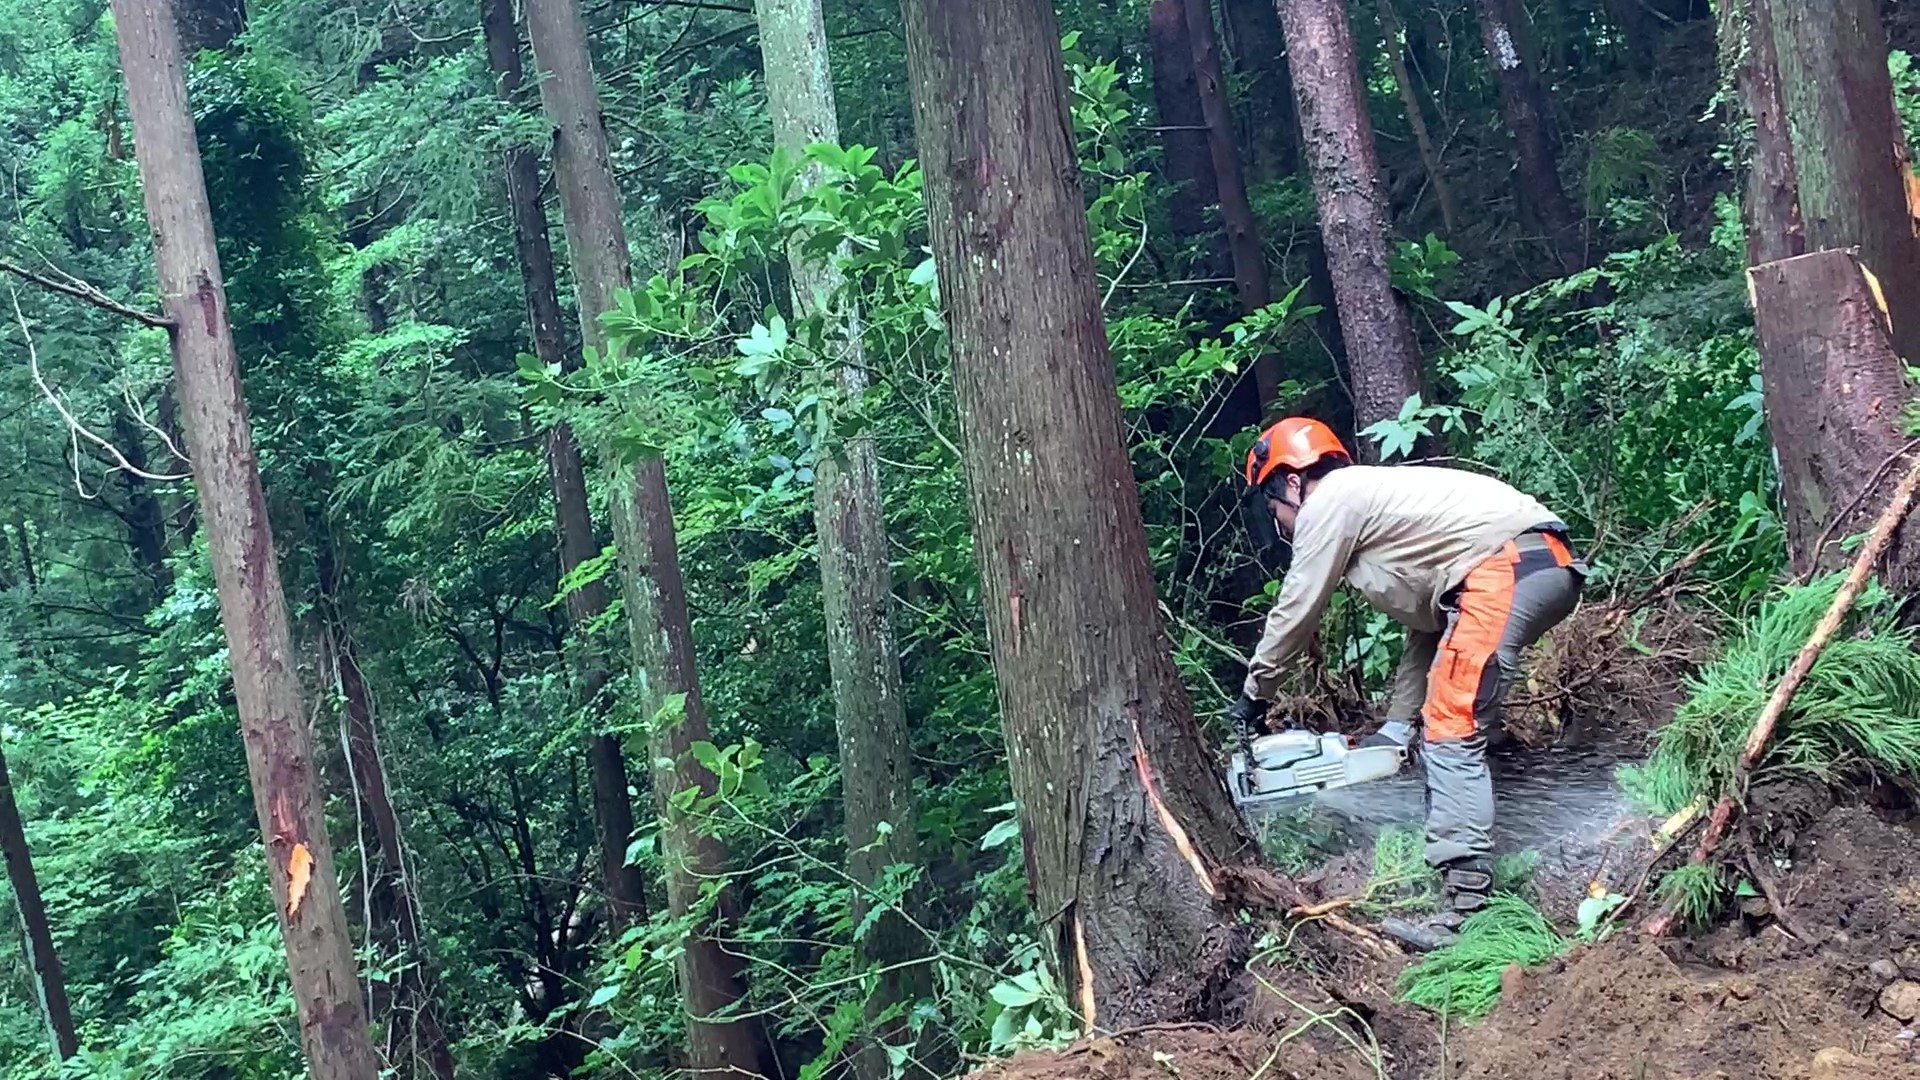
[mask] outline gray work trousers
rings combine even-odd
[[[1523,651],[1576,608],[1585,571],[1560,533],[1535,531],[1522,534],[1472,570],[1446,600],[1447,625],[1437,644],[1422,714],[1425,737],[1422,751],[1427,785],[1426,861],[1436,867],[1465,860],[1489,861],[1493,854],[1494,801],[1486,754],[1486,732],[1499,723],[1503,701],[1517,673]]]

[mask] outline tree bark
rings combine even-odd
[[[1378,158],[1358,72],[1351,33],[1344,7],[1315,0],[1281,0],[1280,13],[1286,36],[1324,246],[1347,356],[1357,429],[1397,415],[1405,401],[1420,389],[1420,358],[1407,311],[1390,284],[1387,257],[1390,214],[1381,185]]]
[[[1806,236],[1800,213],[1796,164],[1781,91],[1769,6],[1760,0],[1718,0],[1718,32],[1723,62],[1733,68],[1744,109],[1753,122],[1752,145],[1746,163],[1744,210],[1749,266],[1756,266],[1802,254],[1806,252]]]
[[[1170,221],[1178,240],[1185,241],[1215,232],[1207,217],[1208,209],[1218,203],[1219,197],[1193,63],[1194,52],[1187,30],[1181,0],[1153,0],[1148,12],[1153,88],[1159,119],[1163,174],[1173,190],[1168,203]],[[1228,274],[1231,260],[1217,238],[1210,239],[1196,268],[1199,276],[1211,278]]]
[[[317,1080],[375,1080],[380,1066],[368,1033],[351,942],[328,837],[300,688],[292,665],[288,619],[242,391],[211,220],[171,10],[167,0],[115,0],[113,10],[164,309],[173,322],[172,350],[181,411],[213,565],[252,786],[310,1075]]]
[[[1297,124],[1283,37],[1273,0],[1221,0],[1221,12],[1235,67],[1247,77],[1244,95],[1248,134],[1250,172],[1259,179],[1273,179],[1294,174],[1300,169],[1294,130]]]
[[[1247,950],[1246,932],[1215,905],[1218,873],[1257,857],[1198,729],[1161,625],[1135,481],[1129,461],[1095,276],[1067,107],[1057,22],[1049,0],[904,0],[910,84],[926,178],[929,228],[947,306],[975,541],[1001,709],[1036,915],[1087,1024],[1113,1028],[1210,1016]]]
[[[542,364],[572,371],[582,366],[578,353],[568,348],[545,209],[542,204],[538,156],[530,147],[514,146],[507,151],[505,162],[509,203],[535,355]],[[588,738],[589,771],[610,933],[616,938],[626,926],[646,916],[644,874],[625,857],[635,828],[629,776],[621,743],[615,735],[598,731]],[[600,553],[580,449],[570,425],[562,419],[551,428],[545,440],[549,475],[555,506],[555,533],[560,574],[563,578]],[[611,605],[611,590],[602,578],[576,588],[566,596],[580,700],[599,717],[612,705],[605,691],[611,680],[612,659],[584,633]],[[525,81],[512,0],[483,0],[482,23],[488,56],[501,100],[512,107],[521,104]]]
[[[692,638],[663,459],[647,455],[613,483],[614,533],[643,709],[654,725],[648,760],[655,762],[653,788],[666,870],[669,911],[677,919],[703,903],[706,884],[723,879],[728,863],[726,848],[673,803],[672,796],[691,787],[710,793],[715,778],[689,754],[692,743],[710,738],[694,662]],[[615,291],[631,285],[630,256],[583,22],[575,0],[529,0],[526,11],[544,105],[554,129],[554,166],[576,286],[583,341],[604,354],[607,338],[599,316],[613,309]],[[758,1024],[727,1015],[745,996],[744,958],[727,951],[718,939],[730,919],[734,891],[722,887],[709,917],[685,940],[680,962],[681,987],[688,1014],[690,1067],[699,1072],[764,1073],[764,1045]]]
[[[1384,47],[1422,163],[1442,215],[1443,226],[1449,237],[1458,237],[1461,218],[1438,151],[1432,139],[1421,102],[1406,61],[1403,29],[1390,0],[1376,0],[1385,39]]]
[[[1920,250],[1908,201],[1908,150],[1893,105],[1886,39],[1874,0],[1833,0],[1819,5],[1756,0],[1769,17],[1793,154],[1800,210],[1809,251],[1857,247],[1860,261],[1876,278],[1894,317],[1892,337],[1896,353],[1909,361],[1920,361]]]
[[[1536,72],[1525,35],[1524,14],[1516,0],[1475,0],[1483,41],[1500,93],[1502,117],[1516,145],[1520,208],[1524,217],[1543,234],[1563,269],[1570,272],[1587,264],[1580,219],[1566,195],[1558,173],[1558,156],[1547,99]]]
[[[78,1053],[78,1042],[65,985],[65,978],[55,945],[4,756],[4,748],[0,746],[0,857],[4,857],[6,872],[23,925],[26,966],[58,1059],[65,1060]]]
[[[823,408],[816,443],[814,502],[827,646],[836,713],[849,874],[863,889],[877,887],[888,865],[919,863],[912,765],[891,607],[892,585],[876,448],[871,434],[861,433],[835,446],[831,412]],[[839,143],[839,132],[821,0],[757,0],[756,12],[776,148],[798,161],[815,142]],[[818,315],[828,323],[825,338],[840,365],[833,375],[846,402],[857,403],[867,386],[860,320],[836,260],[807,256],[803,233],[790,246],[789,261],[796,324]],[[929,945],[905,914],[887,911],[859,942],[860,955],[880,981],[866,1004],[869,1018],[926,996],[932,991],[931,969],[913,962],[926,956]],[[906,1016],[901,1014],[854,1055],[855,1073],[864,1080],[886,1080],[892,1068],[881,1044],[907,1041]],[[803,188],[819,184],[820,170],[808,167],[797,178]],[[865,893],[857,893],[853,915],[863,921],[871,906]]]
[[[1841,541],[1866,528],[1905,469],[1900,462],[1908,452],[1899,417],[1910,396],[1902,363],[1891,346],[1885,314],[1858,261],[1847,251],[1823,251],[1756,266],[1749,274],[1761,360],[1767,424],[1778,458],[1783,510],[1792,566],[1801,576],[1845,564]],[[1890,585],[1905,592],[1920,585],[1920,549],[1910,528],[1904,528],[1884,570]]]

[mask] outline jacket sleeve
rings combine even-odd
[[[1435,632],[1409,630],[1405,648],[1394,677],[1389,697],[1386,715],[1387,721],[1415,721],[1419,719],[1426,699],[1429,671],[1435,659],[1442,634]]]
[[[1302,509],[1296,528],[1293,560],[1276,601],[1266,620],[1263,633],[1250,662],[1242,692],[1257,700],[1269,700],[1287,664],[1301,653],[1314,635],[1333,592],[1347,570],[1357,538],[1362,515],[1344,500],[1324,499]]]

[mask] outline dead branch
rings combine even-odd
[[[1751,728],[1728,785],[1690,862],[1697,865],[1706,862],[1724,836],[1736,810],[1736,800],[1744,795],[1747,781],[1767,746],[1786,708],[1853,606],[1872,571],[1891,542],[1894,531],[1909,512],[1920,485],[1920,457],[1916,459],[1875,524],[1829,608],[1781,680]],[[1642,928],[1656,937],[1671,929],[1675,916],[1669,904]]]
[[[66,281],[49,278],[10,261],[0,258],[0,272],[4,272],[53,292],[73,298],[98,308],[154,328],[171,328],[175,322],[164,314],[146,311],[132,307],[114,299],[89,283],[66,275]]]

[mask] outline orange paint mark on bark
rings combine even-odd
[[[1150,803],[1177,850],[1193,871],[1200,885],[1209,897],[1218,897],[1215,885],[1205,864],[1192,844],[1186,831],[1159,795],[1136,717],[1132,722],[1136,768]]]

